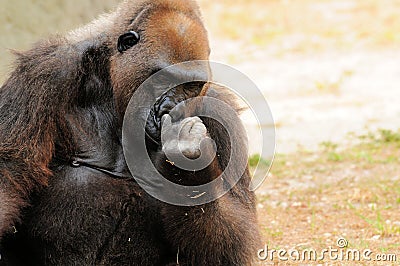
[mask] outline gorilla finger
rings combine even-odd
[[[198,117],[191,117],[184,119],[181,123],[180,132],[179,130],[179,135],[183,134],[184,136],[189,135],[191,131],[193,126],[197,123],[202,123],[202,120]]]
[[[163,135],[172,128],[172,119],[170,115],[169,114],[165,114],[161,119],[161,135]]]
[[[192,127],[190,131],[190,134],[198,134],[205,135],[207,133],[207,129],[205,125],[201,122],[196,122]]]
[[[171,124],[172,119],[170,115],[168,114],[164,114],[161,119],[161,124],[164,125],[164,123],[168,123],[165,125]]]

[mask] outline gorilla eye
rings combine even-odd
[[[127,50],[135,45],[139,42],[140,38],[139,34],[137,32],[133,31],[129,31],[129,32],[122,35],[118,38],[118,42],[117,47],[118,51],[121,53]]]

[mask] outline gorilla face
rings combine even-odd
[[[117,21],[118,28],[122,28],[120,24],[125,25],[126,31],[112,37],[113,49],[115,53],[111,59],[111,76],[118,113],[123,116],[131,96],[142,83],[153,74],[171,65],[187,61],[200,60],[208,60],[210,51],[207,34],[200,17],[197,5],[190,1],[153,1],[136,11],[134,6],[129,17],[134,18],[130,21]],[[184,81],[189,78],[197,80],[208,80],[209,66],[203,65],[198,67],[189,69],[179,68],[174,68],[169,71],[163,71],[163,75],[154,80],[148,89],[148,93],[158,97],[156,102],[144,113],[149,116],[146,131],[153,140],[160,140],[160,123],[162,115],[166,114],[180,102],[192,97],[198,96],[203,90],[205,82],[193,82],[170,88],[167,83],[179,83],[180,80]]]

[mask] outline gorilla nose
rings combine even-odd
[[[209,67],[206,62],[200,61],[199,62],[195,61],[196,62],[191,62],[174,65],[170,65],[166,67],[159,68],[156,74],[156,78],[165,82],[169,84],[172,84],[176,86],[182,84],[192,82],[206,82],[210,80]]]
[[[174,67],[170,68],[172,69],[168,68],[167,69],[170,77],[174,78],[178,81],[183,83],[196,82],[205,82],[209,80],[209,76],[207,70],[202,68],[194,68]]]

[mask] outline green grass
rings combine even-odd
[[[320,146],[324,153],[322,158],[319,159],[332,162],[351,161],[361,163],[380,163],[384,164],[387,163],[400,162],[399,157],[394,154],[396,154],[395,150],[400,148],[400,131],[394,131],[385,129],[381,129],[376,132],[360,136],[357,138],[360,143],[344,150],[339,150],[339,145],[331,142],[324,142],[320,144]]]
[[[255,154],[249,157],[249,166],[252,167],[256,167],[258,164],[261,167],[269,167],[270,163],[271,162],[263,158],[258,154]]]
[[[315,87],[317,92],[319,93],[334,94],[336,95],[340,93],[343,85],[347,80],[350,77],[354,74],[353,71],[347,70],[346,70],[341,73],[340,74],[339,76],[332,80],[324,79],[315,81]]]
[[[362,213],[364,212],[358,209],[350,203],[348,203],[348,207],[349,206],[351,210],[353,210],[356,215],[366,222],[373,228],[375,229],[376,233],[382,236],[400,235],[400,227],[396,225],[388,225],[382,217],[381,212],[379,208],[376,209],[372,208],[373,213],[372,214],[369,210],[367,215]]]

